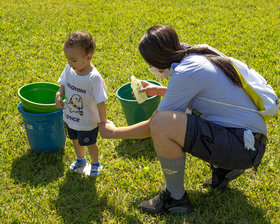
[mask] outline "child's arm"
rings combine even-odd
[[[57,93],[56,92],[55,104],[56,102],[56,107],[59,108],[63,109],[64,107],[64,105],[62,97],[65,93],[65,87],[62,85],[61,85]]]
[[[106,111],[105,102],[100,102],[102,103],[97,104],[98,112],[99,112],[100,122],[102,123],[107,121],[106,115]]]

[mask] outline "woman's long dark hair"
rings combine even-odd
[[[195,47],[184,48],[181,43],[179,39],[177,34],[173,28],[166,26],[161,25],[157,25],[148,29],[142,38],[138,46],[140,53],[146,62],[153,66],[157,68],[162,69],[170,68],[172,63],[176,62],[180,62],[186,55],[194,53],[205,55],[206,58],[222,70],[228,78],[232,81],[234,85],[242,87],[240,79],[235,69],[231,63],[227,58],[219,56],[217,53],[206,47],[195,46]]]

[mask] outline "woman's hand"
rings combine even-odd
[[[101,135],[102,138],[112,138],[116,137],[114,135],[114,131],[116,127],[114,123],[112,121],[108,120],[106,121],[108,122],[104,122],[98,123],[99,131]]]
[[[164,96],[166,91],[166,87],[162,86],[159,86],[146,81],[141,80],[141,83],[143,87],[140,91],[141,92],[146,92],[147,95],[152,96],[158,95],[160,96]]]

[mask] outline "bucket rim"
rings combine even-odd
[[[31,104],[37,105],[40,106],[54,106],[55,104],[56,103],[47,104],[37,103],[29,100],[22,96],[20,92],[24,87],[30,86],[36,84],[49,84],[54,85],[58,87],[61,87],[57,84],[48,82],[36,82],[34,83],[30,83],[23,86],[19,88],[18,92],[18,96],[23,100]]]
[[[23,105],[21,101],[19,104],[18,102],[17,109],[18,109],[20,113],[27,115],[38,116],[49,115],[53,115],[57,113],[61,113],[63,110],[64,109],[59,109],[55,111],[51,112],[43,113],[35,113],[27,112],[23,110]]]
[[[116,92],[116,95],[118,99],[128,102],[137,102],[136,98],[135,100],[126,99],[120,96],[119,94],[119,90],[125,86],[129,85],[132,83],[130,82],[128,83],[127,83],[118,88]],[[160,85],[158,86],[162,86],[161,83],[158,82],[153,80],[145,80],[143,81],[154,82],[158,84]],[[157,97],[161,97],[157,95],[153,96],[149,96],[148,100],[150,100]],[[145,103],[144,101],[143,103]]]

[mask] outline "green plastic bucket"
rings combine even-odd
[[[131,83],[127,83],[119,88],[116,93],[117,98],[120,100],[122,108],[124,112],[126,120],[128,125],[132,125],[146,120],[150,118],[153,113],[157,108],[161,100],[161,96],[149,96],[147,100],[139,105],[132,93]],[[148,82],[161,86],[160,82],[152,81],[148,80]]]
[[[46,113],[53,112],[59,110],[56,106],[55,101],[55,97],[56,93],[60,87],[59,85],[51,83],[45,82],[39,82],[37,83],[33,83],[22,86],[18,91],[18,96],[20,97],[24,111],[31,113]]]

